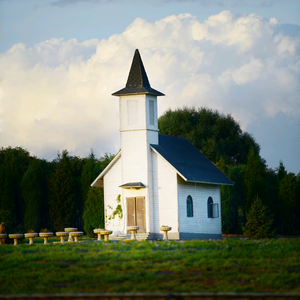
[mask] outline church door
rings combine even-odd
[[[139,233],[145,233],[146,231],[145,216],[145,197],[129,197],[131,198],[126,198],[127,202],[127,226],[138,226],[141,228],[136,232]]]

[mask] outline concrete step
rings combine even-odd
[[[120,234],[118,235],[110,235],[109,238],[111,240],[130,240],[131,238],[131,234]],[[139,240],[147,240],[149,235],[149,233],[137,233],[136,235],[136,239]]]

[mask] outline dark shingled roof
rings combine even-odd
[[[230,185],[235,184],[211,162],[195,147],[185,138],[172,136],[163,135],[159,135],[159,144],[155,145],[151,144],[151,147],[154,149],[162,156],[183,176],[190,182],[198,182]]]
[[[139,53],[138,49],[136,49],[135,52],[126,85],[126,87],[112,94],[112,95],[117,96],[127,95],[134,94],[134,95],[141,94],[149,94],[157,96],[164,96],[164,94],[152,88],[151,87],[145,70],[143,64],[142,60]]]

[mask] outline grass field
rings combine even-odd
[[[234,238],[229,238],[224,240],[208,241],[139,241],[99,242],[42,245],[42,239],[36,239],[34,245],[21,244],[16,247],[12,245],[0,245],[0,294],[64,293],[98,293],[153,292],[294,292],[300,292],[300,238],[295,239],[249,240]]]

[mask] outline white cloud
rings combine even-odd
[[[166,109],[187,106],[207,106],[225,113],[231,113],[241,124],[244,130],[254,128],[252,124],[259,124],[260,118],[274,118],[279,114],[296,118],[300,117],[299,81],[300,77],[300,34],[290,36],[281,29],[281,24],[274,18],[267,20],[256,14],[238,16],[224,10],[220,14],[209,17],[203,24],[190,14],[173,15],[152,24],[138,17],[123,33],[112,35],[109,39],[100,41],[96,39],[80,42],[76,40],[51,39],[30,47],[20,43],[0,55],[1,72],[0,77],[0,132],[1,146],[24,146],[40,157],[52,158],[58,150],[67,149],[76,155],[86,155],[92,147],[97,154],[102,154],[106,151],[114,153],[119,150],[118,129],[118,99],[110,94],[125,86],[134,49],[139,48],[151,85],[156,89],[165,93],[166,97],[159,97],[159,113],[162,114]]]
[[[236,84],[241,85],[256,81],[260,76],[262,72],[263,65],[261,61],[259,59],[255,59],[251,58],[250,62],[243,65],[238,69],[234,69],[233,71],[227,71],[222,74],[222,76],[226,76],[227,74],[231,75],[232,79]]]
[[[193,35],[196,40],[200,40],[205,39],[210,41],[216,45],[221,45],[224,47],[235,47],[237,52],[240,53],[246,52],[251,50],[255,44],[259,44],[263,39],[272,37],[273,32],[272,27],[278,24],[273,20],[269,23],[260,16],[256,14],[245,15],[240,17],[235,16],[228,11],[224,11],[216,15],[209,17],[208,20],[203,23],[197,22],[194,26],[193,31]]]

